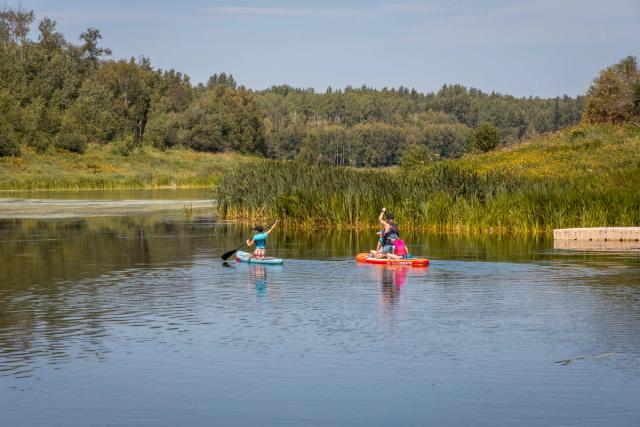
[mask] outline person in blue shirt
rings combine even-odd
[[[257,233],[251,238],[246,241],[247,246],[251,246],[255,244],[255,249],[253,253],[253,257],[263,259],[266,255],[266,240],[268,236],[271,232],[276,226],[280,220],[276,220],[276,222],[268,229],[270,230],[265,231],[263,226],[257,226],[252,230]]]

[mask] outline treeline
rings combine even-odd
[[[32,11],[0,9],[0,155],[19,155],[21,144],[42,151],[54,147],[82,153],[88,142],[111,144],[124,155],[144,143],[163,148],[179,145],[197,150],[214,152],[229,151],[266,154],[263,114],[258,108],[255,95],[243,88],[238,88],[225,74],[212,76],[207,84],[192,85],[188,76],[174,70],[154,69],[147,58],[124,60],[107,60],[111,50],[100,46],[101,32],[93,27],[80,34],[80,45],[69,42],[56,29],[56,22],[48,18],[39,21],[37,41],[27,38],[35,17]]]
[[[6,8],[0,11],[0,156],[19,155],[23,145],[42,152],[54,148],[83,153],[88,143],[110,144],[124,156],[144,143],[163,149],[177,146],[208,152],[238,152],[280,159],[298,159],[313,163],[359,166],[383,166],[405,161],[427,162],[440,158],[455,158],[475,149],[486,151],[502,143],[514,142],[576,123],[580,120],[585,101],[584,97],[547,99],[515,97],[447,84],[437,92],[425,94],[406,88],[376,90],[366,87],[337,90],[329,88],[324,93],[278,85],[263,91],[252,91],[238,85],[230,74],[214,74],[206,83],[192,84],[188,76],[177,71],[155,69],[148,59],[112,60],[110,49],[100,46],[101,32],[91,27],[79,36],[78,43],[69,41],[57,30],[55,21],[45,17],[38,24],[38,34],[30,38],[28,32],[35,20],[34,12]]]
[[[499,144],[517,141],[574,124],[580,120],[584,102],[583,96],[575,99],[566,96],[554,99],[520,98],[493,93],[489,94],[459,85],[445,85],[438,92],[425,94],[405,88],[377,90],[365,87],[334,91],[329,87],[325,93],[319,94],[310,89],[305,90],[280,86],[256,93],[259,104],[266,113],[267,143],[271,157],[290,159],[296,158],[334,165],[379,166],[396,163],[408,151],[414,153],[413,147],[421,146],[427,159],[456,158],[474,149],[485,149],[474,143],[474,130],[483,125],[490,125],[496,132],[496,138],[490,149]]]

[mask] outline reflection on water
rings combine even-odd
[[[310,231],[279,229],[269,238],[270,253],[286,258],[283,267],[220,261],[221,254],[234,248],[250,234],[249,226],[217,224],[210,219],[186,221],[178,215],[41,221],[13,220],[0,222],[0,412],[6,425],[330,425],[341,424],[374,425],[540,425],[635,425],[640,418],[637,402],[640,372],[640,259],[632,254],[601,254],[554,251],[550,241],[405,233],[411,252],[433,259],[429,269],[356,264],[352,257],[376,244],[374,231]]]
[[[598,251],[621,252],[640,252],[640,242],[636,241],[602,240],[554,240],[554,249],[562,250],[583,251]]]
[[[384,305],[392,305],[397,302],[400,292],[406,281],[408,272],[411,267],[399,266],[378,266],[378,274],[380,278],[382,301]]]
[[[252,266],[251,281],[256,292],[257,296],[265,296],[268,290],[267,273],[266,267],[262,265],[256,265]]]

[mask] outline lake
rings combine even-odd
[[[375,245],[375,231],[299,230],[279,226],[268,241],[268,253],[285,258],[284,266],[260,266],[221,262],[219,254],[236,247],[250,234],[249,226],[217,223],[208,212],[190,215],[179,211],[144,215],[55,219],[0,219],[0,412],[3,426],[102,426],[307,425],[387,426],[392,425],[559,426],[634,426],[640,424],[640,259],[639,254],[555,251],[551,239],[404,233],[411,252],[432,259],[429,268],[394,268],[355,264],[354,255]]]

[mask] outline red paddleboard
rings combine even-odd
[[[419,267],[425,267],[429,265],[429,260],[425,258],[410,258],[394,260],[385,258],[377,259],[379,258],[370,258],[368,253],[361,253],[356,256],[356,261],[364,263],[374,264],[381,265],[401,265]]]

